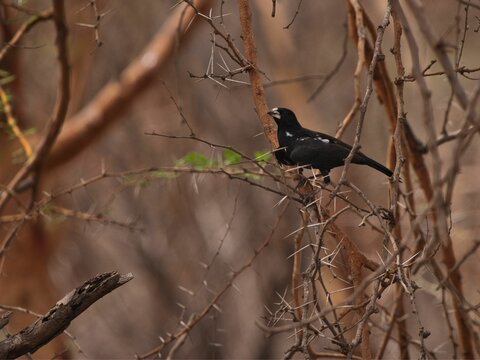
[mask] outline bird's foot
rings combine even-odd
[[[296,188],[303,187],[310,181],[310,177],[305,176],[302,172],[298,172],[296,176],[295,177],[296,182],[297,180],[297,184]]]
[[[331,183],[331,180],[329,174],[325,174],[327,175],[322,175],[324,184],[327,185]]]
[[[328,173],[321,173],[319,174],[315,174],[309,177],[308,179],[311,180],[315,180],[319,179],[319,178],[323,180],[324,185],[328,185],[332,182],[331,181],[330,177]]]

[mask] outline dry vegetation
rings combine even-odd
[[[78,0],[1,0],[0,97],[0,358],[156,358],[290,358],[407,359],[476,358],[480,357],[479,231],[478,142],[480,1],[452,1],[395,0],[376,1],[196,0],[180,1]],[[304,126],[335,135],[395,170],[390,180],[370,169],[348,164],[332,172],[333,185],[326,185],[314,178],[307,181],[294,169],[281,168],[270,154],[276,146],[275,126],[266,111],[275,105],[294,109]]]

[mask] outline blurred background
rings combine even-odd
[[[187,322],[191,313],[199,313],[240,267],[247,263],[257,247],[268,237],[283,206],[275,206],[283,197],[221,175],[184,173],[177,176],[156,176],[114,177],[93,182],[57,199],[55,204],[78,212],[103,215],[100,221],[71,218],[45,210],[41,216],[25,225],[6,256],[0,287],[0,304],[17,305],[42,314],[67,292],[98,273],[115,270],[133,274],[135,279],[102,299],[72,323],[68,331],[76,338],[76,345],[67,336],[33,356],[49,358],[67,348],[72,358],[127,358],[147,352],[160,343],[160,338],[181,328],[180,321]],[[43,174],[37,198],[66,189],[101,173],[102,167],[112,173],[152,167],[173,166],[192,150],[219,162],[224,151],[189,139],[172,139],[146,135],[151,132],[180,136],[191,134],[179,112],[177,103],[196,136],[212,143],[228,145],[252,157],[256,151],[270,151],[255,110],[246,74],[234,77],[238,82],[192,78],[189,73],[201,76],[207,72],[212,54],[212,30],[205,21],[195,21],[169,58],[167,66],[103,134],[71,160]],[[347,30],[346,3],[332,0],[303,2],[277,0],[275,17],[271,17],[272,1],[251,1],[256,44],[269,107],[281,106],[293,109],[304,126],[333,135],[354,102],[353,75],[357,59],[355,44],[347,38],[345,59],[339,70],[316,97],[307,101],[341,59]],[[269,337],[255,324],[279,308],[282,296],[289,297],[293,244],[289,234],[301,225],[297,204],[290,203],[269,245],[237,280],[213,310],[189,334],[176,356],[187,358],[280,358],[295,341],[289,332]],[[175,10],[176,1],[158,0],[129,1],[125,0],[95,1],[102,16],[97,32],[102,45],[97,46],[94,29],[84,25],[95,23],[95,15],[88,1],[72,0],[65,3],[68,20],[72,95],[67,120],[87,105],[108,82],[116,80],[124,69],[137,57]],[[52,22],[37,24],[2,61],[1,69],[15,76],[7,85],[16,119],[33,144],[42,135],[55,103],[58,73]],[[479,170],[478,144],[472,144],[464,157],[452,204],[452,235],[459,257],[478,235],[479,192],[475,180]],[[415,279],[423,288],[416,294],[425,327],[433,332],[427,343],[430,349],[444,346],[449,334],[434,330],[447,326],[437,304],[441,298],[429,273],[419,273]],[[362,151],[384,164],[390,128],[384,110],[374,93],[370,102],[361,140]],[[459,13],[457,1],[425,2],[428,17],[436,31],[450,46],[455,46],[455,15]],[[348,176],[377,206],[388,206],[388,180],[366,167],[351,167]],[[381,250],[382,236],[367,229],[358,229],[359,218],[344,215],[337,223],[371,259]],[[2,118],[0,181],[5,186],[23,162],[19,142],[8,134]],[[213,17],[224,12],[222,29],[231,34],[237,47],[243,51],[236,1],[209,1]],[[410,124],[420,140],[425,139],[418,85],[405,83],[405,102]],[[478,32],[474,32],[480,11],[472,6],[462,64],[474,68],[478,66],[479,50]],[[434,112],[440,128],[450,95],[449,83],[441,76],[426,78],[433,92]],[[479,255],[474,253],[463,265],[466,295],[472,305],[479,301],[477,274]],[[28,17],[21,12],[4,6],[2,16],[2,43],[6,42]],[[396,72],[392,53],[393,33],[391,25],[386,31],[383,47],[386,65],[393,79]],[[385,9],[385,1],[362,2],[375,25],[380,25]],[[221,75],[226,62],[232,71],[238,67],[216,48],[212,55],[214,72]],[[410,20],[419,45],[422,64],[426,67],[435,56]],[[464,114],[453,101],[447,130],[457,129]],[[13,332],[35,319],[15,312],[9,332]],[[37,10],[51,8],[50,1],[30,0],[21,4]],[[452,147],[448,143],[440,148],[442,158],[449,159]],[[351,126],[342,139],[352,143],[356,126]],[[3,239],[13,224],[1,223],[0,230]],[[470,92],[476,81],[460,80]],[[418,190],[418,209],[426,205]],[[404,55],[407,74],[411,68],[408,55]],[[332,179],[337,181],[341,170],[332,171]],[[394,346],[384,356],[397,356]],[[15,205],[10,203],[9,212],[15,214]],[[298,10],[294,23],[285,29]],[[392,294],[385,294],[386,305]]]

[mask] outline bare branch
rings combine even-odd
[[[49,157],[46,164],[49,169],[64,163],[72,158],[103,133],[109,126],[113,124],[141,93],[147,89],[155,77],[166,65],[177,45],[178,36],[183,39],[196,15],[195,11],[187,4],[181,4],[164,24],[158,33],[147,46],[143,52],[121,74],[118,81],[112,81],[103,88],[91,102],[69,120],[67,125],[60,136]],[[198,8],[206,8],[209,4],[210,0],[199,0],[194,2]]]
[[[467,109],[468,99],[467,94],[461,85],[456,74],[453,66],[446,52],[446,45],[443,39],[437,38],[433,32],[429,19],[425,15],[425,11],[423,3],[421,0],[406,0],[406,2],[409,6],[421,31],[425,37],[433,51],[434,51],[445,72],[457,99],[460,105],[463,109]],[[418,81],[421,76],[418,72],[415,76]]]
[[[3,47],[0,51],[0,63],[10,49],[14,48],[26,33],[39,23],[49,20],[53,18],[53,10],[48,10],[38,13],[32,13],[28,20],[24,22],[14,35]],[[16,6],[16,4],[12,3],[6,6]]]
[[[89,280],[68,294],[62,299],[47,313],[36,321],[31,325],[25,328],[15,335],[11,336],[0,342],[0,358],[5,359],[11,359],[16,358],[25,354],[34,352],[57,336],[69,326],[72,320],[77,317],[95,302],[115,289],[129,281],[133,278],[132,274],[120,275],[116,272],[112,272],[99,275]]]
[[[266,101],[264,89],[258,69],[256,48],[253,33],[253,29],[251,21],[251,12],[249,2],[249,0],[238,0],[241,27],[242,31],[242,36],[245,49],[245,54],[248,61],[252,67],[248,71],[250,77],[250,81],[252,85],[252,91],[257,114],[263,126],[265,135],[273,148],[278,148],[278,141],[276,135],[276,129],[273,123],[273,121],[267,113],[269,111]]]
[[[7,187],[8,191],[3,191],[0,195],[0,211],[4,207],[11,193],[19,182],[29,173],[36,170],[44,161],[46,156],[50,151],[60,131],[66,116],[70,95],[70,86],[67,41],[67,30],[65,22],[65,17],[64,2],[60,0],[54,0],[53,20],[56,28],[57,36],[56,43],[58,52],[57,56],[60,70],[60,76],[58,86],[58,93],[52,119],[48,127],[47,133],[40,143],[35,153],[24,165],[10,181]]]

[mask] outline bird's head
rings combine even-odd
[[[294,112],[289,109],[285,108],[272,108],[268,113],[274,120],[276,122],[278,127],[290,128],[294,128],[301,127],[301,126],[296,117],[294,113]]]

